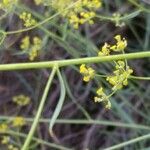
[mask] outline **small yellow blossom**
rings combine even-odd
[[[94,102],[99,102],[97,103],[102,102],[104,103],[102,104],[104,104],[106,109],[110,109],[111,108],[111,104],[109,98],[108,97],[104,92],[102,87],[101,87],[96,91],[97,95],[97,96],[94,97]]]
[[[15,96],[12,98],[14,103],[18,104],[20,106],[24,106],[28,105],[31,101],[30,97],[26,96],[22,94]]]
[[[14,127],[21,127],[25,125],[26,123],[25,119],[23,118],[25,117],[16,116],[18,117],[15,117],[12,121],[13,128]]]
[[[0,126],[0,132],[4,132],[7,131],[8,127],[9,126],[5,123],[1,123]]]
[[[116,44],[114,45],[110,45],[107,43],[105,43],[101,50],[98,52],[98,56],[106,56],[110,55],[111,51],[116,51],[114,52],[123,51],[127,46],[127,40],[126,39],[121,37],[121,35],[117,35],[114,37],[116,41]]]
[[[35,4],[38,5],[42,4],[43,0],[34,0]]]
[[[38,37],[37,36],[33,37],[32,41],[29,36],[25,36],[21,41],[21,45],[20,46],[21,50],[22,50],[26,53],[28,54],[30,62],[31,61],[33,61],[39,54],[40,49],[41,51],[42,44],[42,40]]]
[[[127,46],[127,42],[125,38],[123,38],[122,40],[121,35],[116,35],[115,38],[117,42],[115,46],[114,44],[110,49],[112,49],[114,51],[120,51],[124,50]]]
[[[79,25],[81,25],[87,22],[88,23],[92,25],[94,23],[93,18],[94,17],[96,16],[95,11],[99,8],[100,8],[102,4],[101,0],[81,0],[77,2],[73,5],[73,2],[75,1],[69,0],[55,0],[54,2],[53,0],[53,5],[52,5],[56,10],[60,12],[71,5],[72,5],[72,8],[65,11],[63,11],[63,16],[67,18],[69,20],[70,24],[72,24],[75,29],[78,29]]]
[[[29,36],[25,36],[21,41],[21,43],[20,47],[22,50],[26,50],[29,49],[30,45],[30,40]]]
[[[124,61],[118,61],[115,68],[117,69],[113,72],[115,74],[110,76],[109,76],[105,79],[114,87],[111,89],[116,90],[123,88],[123,86],[127,86],[128,84],[128,80],[129,76],[133,73],[133,70],[128,67],[130,66],[125,66],[125,65]]]
[[[98,56],[106,56],[110,54],[110,45],[106,43],[105,43],[101,50],[101,51],[98,52]]]
[[[5,10],[3,11],[7,11],[13,8],[13,7],[17,2],[17,0],[2,0],[0,3],[0,9]]]
[[[82,64],[80,67],[80,72],[83,76],[83,81],[87,82],[94,77],[95,73],[95,70],[94,69],[90,67],[86,67],[85,64]]]
[[[11,144],[9,145],[8,146],[8,150],[20,150],[18,148]]]
[[[1,142],[3,144],[8,144],[10,140],[10,137],[8,136],[3,136]]]
[[[30,13],[24,12],[23,13],[19,15],[19,18],[23,20],[24,22],[24,26],[26,27],[30,27],[36,25],[36,20],[32,18],[32,15]]]

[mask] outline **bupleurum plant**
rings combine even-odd
[[[125,117],[126,120],[132,123],[126,123],[104,120],[93,119],[97,114],[92,114],[93,111],[97,111],[91,106],[87,105],[88,111],[82,106],[87,100],[88,104],[92,94],[92,101],[96,103],[102,103],[104,106],[102,110],[108,114],[114,111],[117,119],[116,110],[123,116],[129,111],[130,107],[137,111],[138,106],[135,107],[127,105],[126,112],[123,111],[123,104],[120,105],[115,98],[116,109],[113,109],[112,96],[116,96],[118,91],[129,85],[128,79],[150,80],[150,77],[141,77],[133,76],[133,68],[136,75],[136,67],[129,67],[127,59],[133,59],[150,57],[150,52],[148,51],[125,54],[128,44],[127,39],[117,33],[122,33],[121,27],[129,25],[136,38],[133,48],[137,50],[136,44],[137,40],[144,49],[148,49],[149,41],[149,21],[147,21],[147,33],[143,36],[137,34],[136,28],[133,28],[129,20],[146,12],[145,18],[150,11],[142,4],[141,6],[137,1],[129,0],[124,2],[120,1],[84,0],[38,0],[30,1],[8,0],[0,0],[0,47],[1,53],[6,49],[6,53],[0,55],[2,62],[0,66],[0,71],[13,71],[11,75],[18,84],[8,87],[7,84],[14,81],[9,79],[6,83],[0,82],[0,92],[4,90],[6,94],[10,93],[14,96],[9,99],[8,97],[1,111],[10,116],[0,116],[0,149],[17,150],[55,149],[66,150],[73,150],[61,145],[61,143],[67,143],[68,146],[77,147],[72,144],[72,137],[76,136],[72,131],[72,125],[70,130],[74,135],[62,138],[65,132],[61,128],[60,137],[57,137],[58,132],[53,129],[56,123],[73,124],[94,124],[88,133],[85,129],[85,138],[87,141],[79,144],[80,149],[83,144],[83,149],[88,149],[88,144],[94,149],[100,149],[104,146],[97,148],[92,146],[97,144],[94,137],[94,144],[90,145],[91,134],[94,134],[93,129],[95,130],[95,125],[104,125],[119,128],[122,127],[136,129],[135,136],[141,134],[141,130],[150,130],[149,126],[135,124],[131,117]],[[141,140],[150,138],[150,134],[148,134],[120,144],[111,147],[110,150],[122,148],[125,146]],[[94,66],[97,62],[99,64],[103,62],[112,62],[112,66],[105,73],[101,74],[101,69],[105,70],[105,67],[101,68]],[[86,119],[70,119],[75,112],[74,105],[84,114],[79,117],[86,117]],[[27,69],[42,69],[40,76],[39,73],[30,71],[26,79],[26,73],[21,74],[15,71]],[[79,80],[76,87],[76,81],[78,77],[69,75],[73,72],[71,68],[78,72],[79,76],[82,75],[83,81]],[[113,27],[119,27],[119,30],[111,31],[111,27],[104,24],[105,21],[113,23]],[[70,104],[63,108],[64,114],[67,112],[66,118],[58,118],[64,104]],[[26,89],[30,94],[17,94],[12,93],[18,88],[19,92]],[[131,8],[125,3],[129,2],[137,8],[134,11],[125,13]],[[75,86],[78,91],[72,92],[69,83],[70,79],[74,79],[71,85]],[[138,113],[142,116],[138,117],[141,121],[145,116],[147,122],[148,118],[144,113]],[[100,49],[96,46],[101,40],[104,44]],[[145,25],[138,23],[137,26],[143,30]],[[107,128],[102,134],[107,133],[106,140],[110,132]],[[103,139],[103,135],[100,137],[98,132],[96,132],[99,146],[99,137]],[[72,99],[71,103],[65,102],[65,98]],[[83,89],[85,92],[81,97],[75,93],[82,93]],[[111,139],[113,139],[115,128],[111,132]],[[116,6],[122,6],[126,7],[118,7],[118,11],[113,12]],[[20,57],[20,54],[25,54],[28,59]],[[104,42],[110,39],[114,36],[113,42]],[[48,79],[43,90],[44,79]],[[98,85],[92,87],[91,80]],[[126,138],[124,133],[123,140],[131,136],[128,133]],[[148,108],[147,104],[144,108],[148,114]],[[68,137],[71,138],[71,142],[66,142]],[[38,130],[36,130],[39,122],[43,122],[39,126]],[[43,111],[43,113],[47,118],[41,118]],[[79,142],[84,141],[82,135]],[[10,117],[13,111],[15,117]],[[26,3],[32,4],[30,8]],[[100,110],[98,104],[94,105]],[[145,43],[141,40],[144,36]],[[117,140],[112,140],[113,145]],[[85,89],[85,83],[89,83]],[[77,100],[83,100],[82,104]],[[56,97],[58,101],[52,100]],[[8,110],[6,107],[8,101]],[[94,24],[96,26],[88,26]],[[31,62],[37,60],[37,57],[39,61]],[[52,87],[52,83],[56,84]],[[55,87],[59,89],[55,91]],[[107,33],[103,34],[104,30]],[[65,67],[70,68],[65,70]],[[51,86],[52,90],[49,92]],[[51,97],[48,99],[49,94]],[[22,63],[19,63],[20,59]],[[33,97],[34,102],[31,99]],[[49,139],[53,142],[52,144]]]

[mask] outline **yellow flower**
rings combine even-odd
[[[40,49],[41,51],[42,44],[42,40],[38,37],[37,36],[33,37],[32,41],[29,36],[25,36],[21,41],[21,43],[20,47],[24,52],[28,54],[30,62],[31,61],[33,61],[39,54]]]
[[[17,0],[2,0],[2,2],[0,2],[0,9],[2,9],[6,11],[9,11],[7,10],[12,9],[13,5],[15,5],[17,2]]]
[[[83,81],[87,82],[94,77],[95,73],[95,70],[90,67],[86,67],[85,64],[82,64],[80,67],[80,72],[83,76]]]
[[[18,116],[14,118],[12,122],[12,125],[15,127],[21,127],[25,125],[26,123],[25,119],[23,118],[25,117],[23,117]]]
[[[97,92],[97,96],[94,97],[94,102],[99,102],[97,103],[102,102],[104,103],[102,104],[104,104],[106,109],[110,109],[111,108],[111,104],[109,99],[108,98],[108,97],[104,92],[102,87],[101,86],[98,90],[97,88],[96,94]]]
[[[20,106],[24,106],[28,105],[31,101],[30,97],[26,96],[22,94],[21,94],[17,96],[15,96],[12,98],[14,103],[18,104]]]
[[[30,44],[30,40],[29,36],[25,36],[21,41],[21,43],[20,47],[22,50],[26,50],[29,49]]]
[[[5,123],[1,123],[0,126],[0,132],[4,132],[7,131],[8,127],[9,126]]]
[[[36,20],[32,18],[32,15],[30,13],[24,12],[23,13],[19,15],[19,18],[23,20],[25,28],[26,27],[30,27],[36,25]]]
[[[10,137],[8,136],[3,136],[1,142],[3,144],[8,144],[10,140]]]
[[[8,146],[8,150],[19,150],[19,149],[11,144],[9,145]]]
[[[44,0],[34,0],[34,1],[36,5],[40,5],[43,1]]]
[[[123,86],[127,86],[128,84],[128,80],[129,76],[133,73],[133,70],[128,67],[130,66],[125,66],[125,63],[122,61],[118,61],[116,64],[116,68],[115,66],[116,70],[114,71],[114,75],[110,76],[109,76],[105,79],[114,87],[111,89],[116,90],[123,88]]]
[[[127,40],[125,38],[121,38],[121,35],[116,35],[115,38],[117,42],[115,46],[114,44],[110,49],[112,49],[114,51],[120,51],[124,50],[127,46]]]
[[[106,56],[110,54],[110,45],[106,43],[105,43],[101,50],[101,51],[98,52],[98,56]]]
[[[62,15],[68,19],[71,24],[72,24],[75,29],[78,29],[79,25],[83,24],[87,22],[90,24],[92,24],[95,22],[91,19],[96,16],[95,11],[99,8],[100,8],[102,4],[101,0],[81,0],[77,2],[75,0],[76,4],[73,5],[73,2],[75,1],[69,0],[55,0],[54,2],[53,0],[53,5],[52,5],[56,10],[60,12],[66,8],[72,5],[71,9],[69,9],[65,11],[64,10]]]

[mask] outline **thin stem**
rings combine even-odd
[[[91,125],[89,124],[102,125],[111,126],[120,127],[129,128],[146,130],[150,130],[150,127],[145,125],[137,124],[126,123],[115,121],[99,120],[95,120],[89,119],[91,120],[87,119],[89,120],[81,119],[58,119],[54,122],[57,124],[84,124]],[[5,116],[0,116],[0,120],[13,120],[14,118],[15,117]],[[44,123],[48,123],[52,120],[48,118],[42,118],[38,120],[40,121],[38,122]],[[24,119],[28,122],[33,122],[33,118],[26,118]]]
[[[132,144],[140,141],[145,140],[150,138],[150,134],[146,134],[148,135],[141,136],[130,140],[119,144],[115,145],[111,147],[109,147],[103,150],[115,150],[121,148],[130,144]]]
[[[118,19],[118,21],[123,21],[134,18],[135,17],[141,13],[142,11],[143,10],[139,10],[135,11],[129,14],[123,15],[125,16],[120,16]],[[116,21],[116,18],[113,16],[106,16],[100,15],[96,15],[96,17],[102,20]]]
[[[150,80],[150,77],[143,77],[130,75],[129,78],[130,79],[143,80]]]
[[[30,143],[32,139],[33,135],[35,131],[41,115],[43,109],[48,93],[50,87],[55,74],[57,69],[57,66],[54,66],[52,71],[47,82],[44,92],[42,96],[41,103],[40,101],[39,107],[38,109],[34,120],[28,135],[22,148],[20,149],[23,150],[27,150]]]
[[[32,140],[37,142],[38,144],[42,144],[47,146],[53,148],[61,150],[72,150],[72,149],[62,146],[58,144],[48,142],[44,140],[34,137],[32,137]],[[8,134],[14,136],[23,137],[21,138],[26,138],[27,136],[28,135],[20,132],[16,132],[11,130],[8,130],[4,132],[0,132],[0,134]]]
[[[117,60],[130,59],[134,59],[145,58],[150,57],[150,51],[144,51],[146,52],[141,52],[126,54],[121,54],[108,56],[94,57],[80,58],[64,60],[58,60],[50,61],[40,62],[24,63],[8,64],[4,64],[0,65],[0,71],[5,71],[16,70],[33,69],[48,68],[52,67],[56,64],[58,64],[59,67],[61,67],[73,65],[78,65],[86,63],[88,64],[93,63],[108,62]]]
[[[127,0],[141,10],[146,12],[149,13],[150,13],[150,10],[141,5],[137,2],[134,0]]]

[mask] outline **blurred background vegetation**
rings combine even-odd
[[[61,70],[64,79],[67,92],[64,104],[58,119],[54,127],[54,131],[58,139],[51,138],[48,131],[49,120],[52,115],[59,98],[60,87],[57,78],[54,79],[53,84],[50,91],[41,117],[47,119],[41,120],[36,131],[35,137],[55,144],[50,146],[36,141],[32,141],[31,150],[37,150],[64,149],[56,146],[60,145],[78,150],[101,150],[113,146],[149,133],[150,129],[150,100],[150,85],[148,81],[130,79],[127,87],[119,91],[115,95],[111,97],[112,108],[108,111],[101,104],[93,103],[93,97],[97,88],[99,83],[103,83],[106,89],[110,90],[110,87],[102,77],[96,80],[87,84],[82,81],[82,77],[79,73],[78,67],[74,66],[69,66]],[[43,25],[28,31],[16,34],[8,35],[0,47],[0,64],[23,62],[29,62],[28,55],[20,49],[21,40],[26,36],[30,36],[32,38],[36,36],[42,40],[42,45],[38,57],[33,61],[41,61],[76,58],[92,56],[96,56],[98,51],[105,42],[113,42],[113,38],[116,34],[120,34],[127,39],[128,43],[126,53],[146,51],[150,51],[150,4],[149,0],[129,0],[125,1],[121,0],[104,0],[101,7],[97,12],[97,17],[94,17],[94,25],[85,24],[80,26],[78,30],[74,29],[65,18],[60,15],[55,17]],[[36,113],[37,108],[47,80],[49,75],[49,70],[44,69],[38,70],[10,71],[0,72],[0,118],[1,122],[10,119],[14,116],[24,116],[29,121],[27,125],[19,130],[14,131],[27,134]],[[47,5],[49,1],[45,1],[45,4],[36,5],[34,1],[30,0],[19,1],[5,16],[0,18],[0,29],[6,31],[13,31],[23,28],[22,23],[17,15],[24,11],[30,12],[33,16],[39,22],[57,13],[51,6]],[[142,76],[150,76],[150,59],[138,59],[128,61],[134,71],[133,75]],[[150,139],[145,139],[116,149],[131,150],[150,150]],[[12,101],[13,97],[20,94],[31,97],[31,103],[27,106],[19,107]],[[92,66],[101,74],[106,74],[112,71],[113,63],[100,63]],[[12,136],[12,143],[20,147],[25,139],[16,135]],[[0,144],[0,149],[7,149],[4,145]],[[121,14],[118,19],[113,13]],[[3,10],[0,13],[3,16]]]

